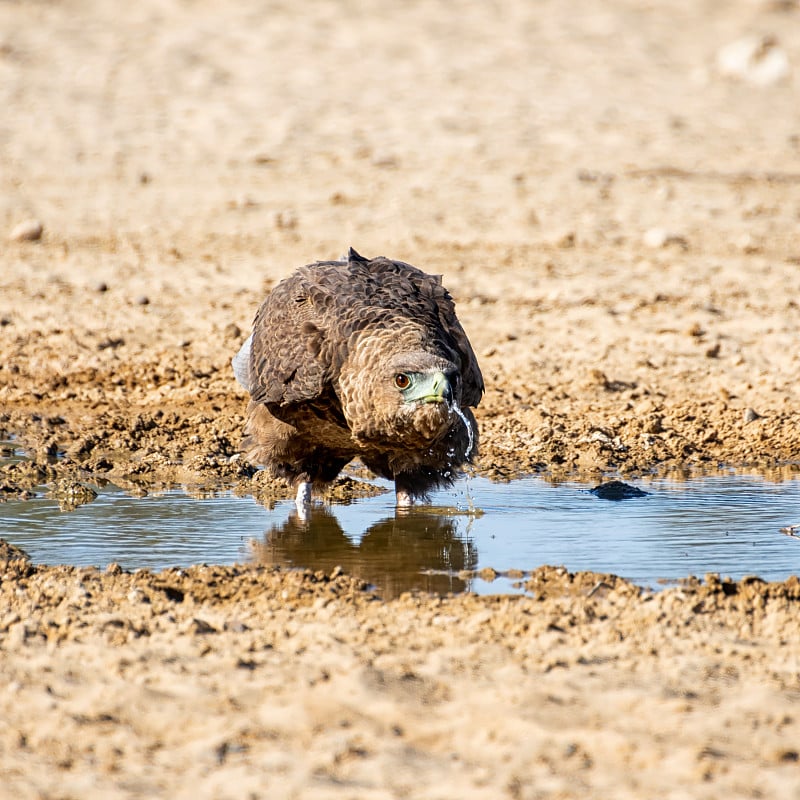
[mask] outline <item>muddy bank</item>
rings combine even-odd
[[[761,309],[751,343],[729,341],[734,337],[710,333],[692,320],[705,315],[721,328],[720,311],[692,314],[690,299],[656,301],[661,319],[622,322],[611,315],[618,292],[599,283],[592,302],[579,298],[588,331],[583,338],[563,323],[572,301],[545,308],[499,300],[489,308],[458,292],[458,276],[454,284],[463,323],[483,348],[481,359],[487,375],[487,393],[477,413],[482,437],[478,473],[505,479],[535,472],[594,480],[608,471],[631,475],[676,469],[699,470],[721,464],[784,469],[794,475],[798,441],[795,395],[798,375],[796,349],[777,341],[771,348],[761,340],[794,324],[783,307]],[[144,481],[210,484],[246,480],[254,475],[237,457],[244,404],[228,363],[248,329],[246,322],[261,293],[251,292],[234,322],[233,314],[203,314],[202,347],[212,355],[195,355],[192,343],[166,352],[160,342],[165,332],[141,308],[109,308],[92,320],[94,305],[108,303],[105,297],[86,306],[86,291],[71,293],[55,287],[40,300],[49,325],[19,320],[13,312],[0,340],[3,379],[0,423],[4,437],[14,435],[43,467],[51,456],[51,470]],[[787,262],[782,278],[769,291],[781,297],[794,292],[795,267]],[[766,291],[761,283],[729,288],[738,304]],[[510,329],[487,346],[485,329],[497,318]],[[12,285],[2,296],[8,307],[26,303],[26,293]],[[505,271],[509,284],[525,275],[531,264],[522,261]],[[648,304],[653,282],[627,298],[630,304]],[[80,307],[81,327],[70,326],[68,304]],[[779,369],[756,366],[765,349]],[[728,324],[732,329],[742,325],[742,317],[731,311]],[[124,342],[107,348],[108,335]],[[39,258],[53,255],[40,245]],[[600,362],[593,357],[601,348],[606,354]],[[674,362],[654,365],[649,357]],[[21,252],[20,270],[30,254]],[[471,257],[481,262],[480,247]],[[568,350],[551,342],[569,342]],[[687,329],[660,329],[661,324]]]
[[[286,796],[428,797],[456,793],[472,797],[574,796],[606,790],[621,798],[671,794],[792,797],[797,790],[798,718],[791,710],[800,694],[797,672],[799,587],[795,579],[779,584],[722,582],[716,577],[652,595],[613,577],[541,568],[530,579],[531,598],[404,597],[381,602],[345,575],[237,567],[204,567],[158,572],[35,567],[21,560],[0,564],[2,709],[5,790],[17,796],[232,796],[280,794]]]

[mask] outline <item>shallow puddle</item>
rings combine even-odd
[[[503,575],[489,582],[474,573],[490,567],[502,574],[510,569],[528,571],[542,564],[563,565],[569,569],[615,573],[647,586],[713,571],[736,578],[752,573],[769,580],[781,580],[800,569],[800,540],[779,531],[800,521],[800,481],[777,482],[731,473],[681,482],[665,479],[636,483],[650,494],[614,503],[591,495],[586,484],[564,483],[554,485],[536,477],[500,485],[480,478],[433,496],[433,506],[396,514],[391,493],[339,505],[313,505],[308,521],[298,519],[293,501],[278,502],[272,511],[228,492],[201,500],[177,490],[137,498],[113,487],[97,488],[98,498],[69,512],[60,511],[57,501],[42,496],[0,504],[0,536],[27,551],[36,563],[104,566],[115,561],[127,569],[242,562],[254,558],[261,562],[329,571],[338,565],[373,584],[387,597],[412,588],[444,593],[470,590],[483,593],[519,591],[518,579]]]

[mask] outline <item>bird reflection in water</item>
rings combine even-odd
[[[478,561],[477,548],[467,536],[459,532],[457,518],[417,509],[382,519],[371,525],[359,542],[347,537],[331,507],[317,505],[310,508],[305,519],[294,510],[283,523],[274,525],[264,535],[263,540],[252,542],[253,559],[258,563],[307,568],[328,572],[340,565],[345,572],[376,586],[382,597],[389,599],[411,589],[441,594],[466,591],[466,581],[457,577],[458,571],[475,569]]]

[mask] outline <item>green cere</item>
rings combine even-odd
[[[449,402],[452,398],[452,388],[445,374],[439,370],[428,372],[406,372],[395,374],[395,384],[401,392],[405,403],[434,403]]]

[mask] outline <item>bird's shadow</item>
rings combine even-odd
[[[466,591],[467,583],[457,576],[460,570],[474,570],[478,561],[478,550],[468,536],[460,532],[457,517],[417,508],[380,519],[371,525],[359,540],[347,536],[336,514],[329,505],[311,505],[302,517],[294,509],[283,522],[271,526],[259,540],[251,542],[253,559],[258,563],[304,568],[329,572],[339,565],[347,573],[374,585],[381,596],[388,599],[411,589],[441,593]]]

